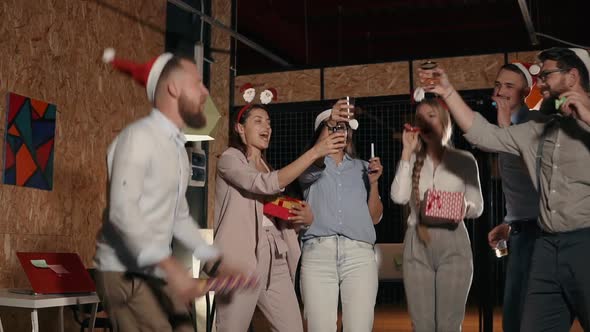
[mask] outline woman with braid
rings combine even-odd
[[[417,105],[416,124],[421,129],[417,132],[404,130],[402,155],[391,190],[391,197],[394,202],[400,204],[410,204],[411,211],[408,220],[408,228],[404,238],[403,269],[404,284],[408,306],[414,330],[418,332],[452,332],[461,331],[467,297],[471,285],[473,270],[472,254],[469,237],[463,219],[441,224],[428,223],[428,219],[422,216],[425,194],[428,189],[435,189],[449,192],[463,192],[465,197],[464,218],[476,218],[482,214],[483,206],[477,163],[471,153],[450,147],[450,142],[452,126],[449,114],[437,100],[426,100]]]

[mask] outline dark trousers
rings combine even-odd
[[[521,320],[527,288],[531,258],[536,238],[539,236],[540,231],[536,220],[519,220],[511,223],[511,229],[509,241],[509,252],[504,292],[503,303],[503,332],[516,332],[520,331]]]
[[[548,331],[565,332],[569,331],[574,317],[578,318],[585,332],[590,330],[590,227],[579,230],[554,234],[542,233],[536,241],[531,263],[528,288],[521,328],[522,332],[535,332]]]

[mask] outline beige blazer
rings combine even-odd
[[[263,229],[262,225],[263,205],[261,198],[279,194],[281,190],[279,186],[277,171],[265,173],[258,171],[253,163],[250,163],[242,152],[234,148],[228,148],[221,156],[217,164],[215,206],[214,244],[220,249],[224,259],[223,263],[251,272],[256,270],[259,247],[259,240],[263,238]],[[287,227],[286,222],[278,220],[277,225],[287,246],[287,260],[293,281],[300,254],[300,249],[296,233],[293,229]]]

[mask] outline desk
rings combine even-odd
[[[0,289],[0,306],[32,309],[31,315],[32,331],[39,332],[38,309],[54,307],[59,307],[59,331],[64,332],[63,306],[83,304],[92,304],[92,313],[90,323],[90,331],[93,331],[96,318],[96,313],[98,305],[100,301],[96,293],[92,293],[71,295],[33,295],[12,293],[7,289]],[[4,331],[0,319],[0,332]]]

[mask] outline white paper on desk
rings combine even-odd
[[[69,271],[65,269],[62,265],[48,265],[49,268],[53,271],[58,274],[68,274],[69,272]]]
[[[31,264],[34,266],[38,268],[50,268],[44,259],[39,259],[41,260],[30,260]]]

